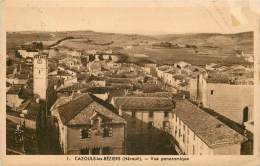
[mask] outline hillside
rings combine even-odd
[[[11,55],[13,50],[23,44],[34,41],[43,41],[44,45],[49,46],[62,39],[67,37],[71,37],[74,39],[65,40],[59,43],[58,47],[65,47],[80,50],[89,50],[93,49],[100,50],[111,49],[125,55],[124,60],[127,62],[133,62],[137,63],[152,62],[164,64],[170,64],[182,60],[190,63],[199,65],[212,62],[237,63],[247,63],[242,59],[236,57],[236,50],[241,50],[246,54],[253,55],[253,32],[247,32],[235,34],[202,33],[200,34],[174,34],[149,36],[134,34],[104,33],[91,31],[68,31],[64,32],[7,32],[7,52]],[[154,44],[161,45],[167,43],[161,47],[154,47]],[[175,47],[166,47],[167,45],[172,45]],[[145,56],[135,56],[141,54]]]
[[[186,34],[174,35],[168,34],[170,35],[165,35],[157,36],[158,39],[170,42],[174,42],[184,44],[186,43],[195,44],[199,46],[210,46],[224,48],[239,48],[243,49],[248,53],[252,53],[253,49],[253,32],[242,32],[244,33],[230,34],[207,33],[197,34]]]

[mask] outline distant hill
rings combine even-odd
[[[236,57],[236,50],[241,50],[246,54],[253,54],[253,32],[246,32],[234,34],[205,33],[193,34],[177,34],[157,35],[153,36],[134,34],[106,33],[90,31],[74,31],[52,32],[23,31],[25,32],[7,32],[7,50],[8,54],[12,54],[13,50],[17,49],[20,45],[34,41],[44,41],[43,43],[48,46],[49,46],[60,41],[58,46],[72,48],[80,50],[97,49],[97,50],[112,49],[124,54],[124,60],[127,62],[144,63],[151,62],[164,64],[173,63],[177,61],[183,60],[193,64],[199,65],[214,62],[231,62],[235,59],[234,63],[244,63],[244,60]],[[162,42],[180,45],[180,48],[154,48],[153,43],[160,43]],[[135,54],[144,54],[148,57],[136,57]],[[69,40],[60,40],[71,36]],[[189,47],[190,45],[194,45],[194,47]]]
[[[253,53],[253,43],[254,39],[253,36],[253,32],[242,32],[244,33],[229,34],[209,33],[189,34],[178,34],[176,35],[172,34],[164,35],[160,35],[156,36],[159,40],[171,42],[177,42],[175,43],[185,44],[189,43],[190,44],[194,44],[200,46],[212,46],[227,49],[231,49],[231,50],[235,48],[244,50],[247,53]]]

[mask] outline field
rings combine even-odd
[[[215,33],[209,34],[207,33],[203,34],[179,34],[175,35],[173,34],[165,35],[149,36],[132,34],[103,33],[91,31],[67,31],[65,32],[7,32],[7,51],[8,53],[18,47],[22,44],[34,41],[42,41],[46,45],[52,44],[56,41],[66,37],[72,37],[75,38],[63,41],[56,47],[65,47],[80,50],[102,50],[111,49],[117,52],[121,53],[121,58],[124,62],[145,63],[150,62],[162,64],[171,64],[178,61],[186,61],[189,63],[196,65],[202,65],[213,62],[217,63],[234,64],[248,64],[244,59],[236,57],[236,49],[243,50],[245,54],[253,54],[253,32],[247,32],[235,34],[219,34]],[[175,44],[181,45],[181,47],[175,48],[162,47],[160,48],[155,48],[151,45],[161,42],[169,42]],[[193,45],[196,47],[189,47],[186,45]],[[137,56],[142,54],[145,56]]]

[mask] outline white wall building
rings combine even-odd
[[[205,112],[198,107],[187,100],[178,100],[176,103],[176,108],[173,114],[172,124],[171,129],[176,142],[176,149],[180,154],[197,155],[239,155],[241,148],[241,144],[248,139],[218,120],[216,118]]]

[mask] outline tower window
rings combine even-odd
[[[210,94],[211,93],[212,96],[214,94],[214,90],[211,90]]]
[[[40,70],[39,69],[38,74],[40,74]]]

